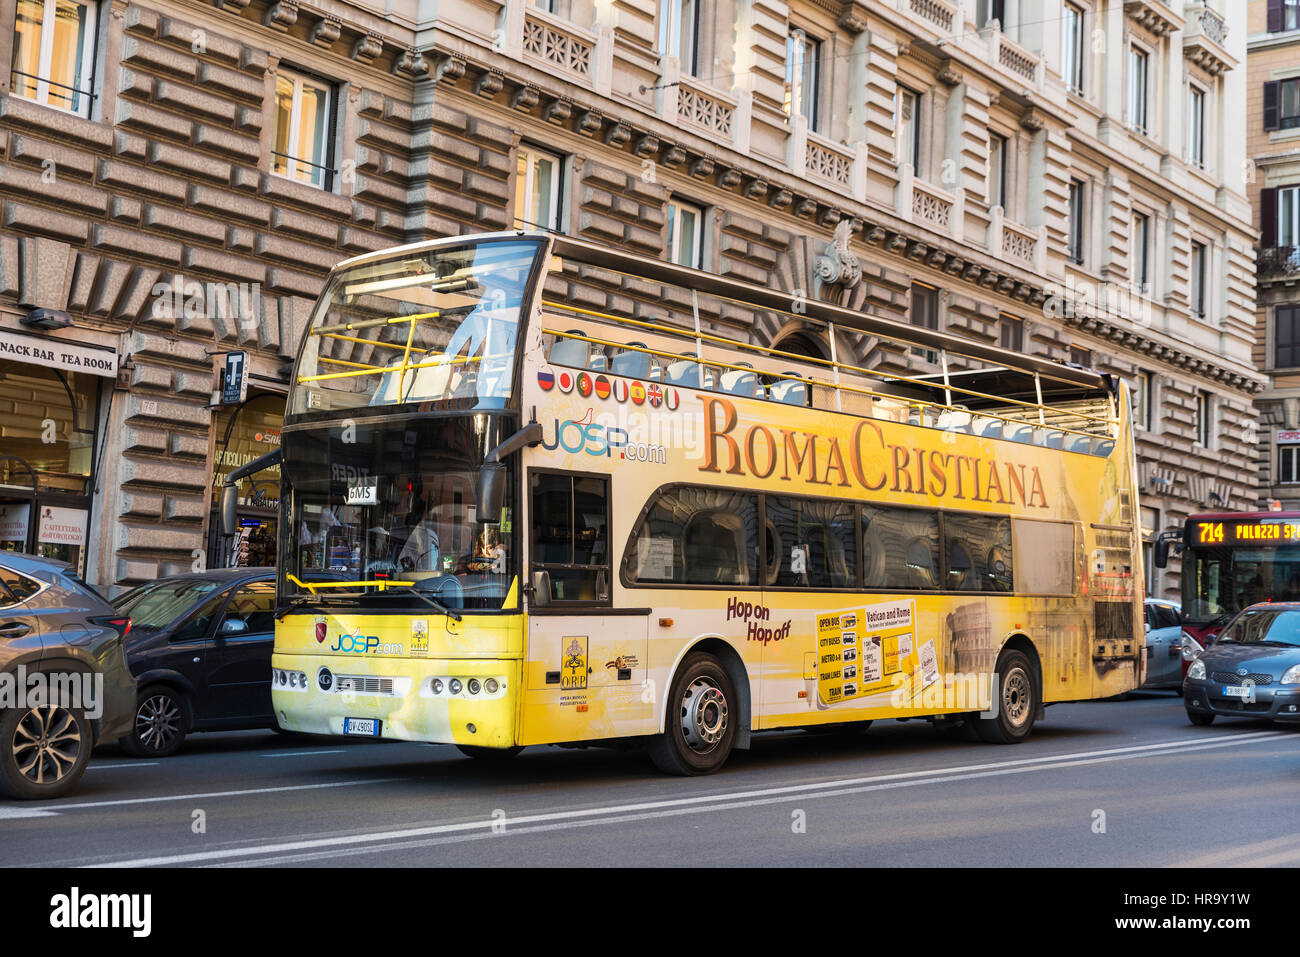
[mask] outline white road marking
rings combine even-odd
[[[0,820],[22,818],[57,816],[57,811],[19,806],[0,806]]]
[[[54,805],[50,809],[52,813],[60,813],[70,810],[166,802],[172,801],[195,800],[225,797],[239,797],[249,795],[344,787],[397,782],[403,780],[399,778],[385,778],[350,781],[324,782],[311,784],[258,788],[212,792],[156,796]]]
[[[639,820],[781,803],[796,797],[812,799],[1061,768],[1137,758],[1153,758],[1260,742],[1289,734],[1284,731],[1263,731],[1192,739],[981,764],[853,778],[584,809],[505,816],[507,830],[524,825],[545,825],[528,830],[556,829]],[[496,818],[290,841],[253,848],[239,847],[118,861],[90,867],[138,867],[183,865],[328,848],[336,852],[359,845],[370,845],[369,851],[383,850],[374,845],[423,838],[457,835],[474,836],[475,832],[491,831]],[[248,861],[249,865],[269,863],[265,859]]]
[[[129,763],[115,763],[93,764],[89,765],[86,770],[117,769],[156,766],[161,762],[133,762]]]
[[[285,752],[260,755],[260,757],[266,758],[289,757],[320,755],[347,753],[347,749],[335,749],[333,750],[324,750],[293,752]]]

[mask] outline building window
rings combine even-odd
[[[1134,212],[1131,239],[1131,271],[1133,280],[1141,292],[1145,293],[1149,278],[1150,217],[1145,214]]]
[[[558,14],[558,0],[526,0],[527,5],[551,14]]]
[[[911,286],[911,303],[909,311],[909,319],[912,324],[926,329],[939,330],[939,289],[925,283],[913,282]],[[921,348],[913,348],[912,354],[933,364],[938,361],[937,351]]]
[[[1023,335],[1024,329],[1022,320],[1003,314],[999,320],[1000,346],[1005,349],[1017,352],[1023,351]]]
[[[1194,406],[1196,440],[1197,444],[1207,449],[1211,447],[1211,440],[1212,436],[1211,423],[1212,402],[1209,393],[1204,391],[1197,391]]]
[[[1267,19],[1266,28],[1268,33],[1276,33],[1300,29],[1300,0],[1267,0]]]
[[[1148,131],[1148,88],[1149,54],[1135,46],[1131,46],[1129,53],[1129,124],[1131,128],[1145,135]]]
[[[1082,9],[1068,2],[1064,7],[1062,47],[1062,78],[1069,90],[1076,93],[1083,93],[1083,84],[1084,50],[1084,15]]]
[[[1295,484],[1300,483],[1300,445],[1284,445],[1278,447],[1278,484]]]
[[[821,42],[808,36],[802,29],[793,29],[788,36],[786,48],[785,111],[791,117],[799,115],[806,119],[808,131],[818,130],[818,119]]]
[[[989,161],[989,202],[991,206],[1002,206],[1005,212],[1007,198],[1007,169],[1008,141],[1005,136],[990,132],[989,137],[990,144]]]
[[[94,52],[96,29],[96,7],[93,3],[70,0],[18,0],[16,14],[11,73],[11,91],[15,95],[85,117],[89,115],[92,98]]]
[[[1279,188],[1277,192],[1276,223],[1277,246],[1285,247],[1300,246],[1300,187]]]
[[[1005,0],[978,0],[977,6],[978,22],[980,27],[986,27],[996,21],[1001,31],[1005,32],[1007,26],[1005,8]]]
[[[1188,142],[1188,160],[1198,168],[1205,169],[1205,91],[1192,85],[1189,89],[1187,130]]]
[[[896,92],[894,125],[897,163],[910,165],[917,172],[921,157],[921,142],[920,138],[921,122],[922,94],[900,86]]]
[[[1286,80],[1270,81],[1263,83],[1263,126],[1266,131],[1273,130],[1300,128],[1300,78],[1291,78]]]
[[[688,76],[697,76],[697,70],[700,5],[700,0],[663,0],[660,9],[661,14],[659,48],[664,55],[676,57],[679,61],[681,73]]]
[[[514,223],[516,227],[537,228],[558,232],[561,227],[561,212],[563,171],[561,158],[528,145],[521,145],[518,151]]]
[[[1275,368],[1292,368],[1300,366],[1300,304],[1276,306],[1274,316],[1274,339],[1275,349],[1274,364]]]
[[[1139,371],[1132,384],[1132,405],[1134,413],[1134,426],[1147,431],[1153,431],[1154,385],[1154,377],[1152,373],[1145,371]]]
[[[1206,276],[1207,248],[1205,244],[1193,241],[1191,245],[1189,294],[1190,308],[1193,315],[1204,317],[1206,310]]]
[[[668,204],[667,231],[668,258],[673,263],[694,268],[703,268],[702,242],[703,222],[703,210],[699,207],[673,198]]]
[[[1068,198],[1068,238],[1067,255],[1070,262],[1081,265],[1084,259],[1084,184],[1077,180],[1072,180],[1069,185]]]
[[[1070,348],[1070,363],[1079,367],[1087,369],[1092,369],[1092,355],[1091,350],[1073,345]]]
[[[332,160],[333,92],[331,86],[321,81],[280,67],[276,77],[276,114],[271,168],[274,173],[330,191],[333,179]]]

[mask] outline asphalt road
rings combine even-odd
[[[255,732],[195,735],[180,755],[154,762],[130,758],[113,747],[98,750],[76,793],[57,803],[0,802],[0,866],[224,866],[798,865],[907,866],[1258,866],[1300,864],[1300,733],[1254,721],[1220,721],[1208,728],[1192,727],[1173,693],[1153,691],[1119,701],[1053,706],[1027,743],[1009,748],[951,740],[924,722],[879,722],[863,733],[781,733],[756,736],[753,750],[736,753],[721,774],[693,779],[662,777],[639,752],[534,748],[507,762],[491,764],[463,757],[453,747],[292,737]]]

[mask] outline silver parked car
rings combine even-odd
[[[1181,609],[1178,603],[1160,599],[1145,599],[1145,616],[1147,659],[1147,674],[1142,689],[1157,689],[1161,688],[1180,689],[1183,681],[1182,664],[1182,642]]]
[[[74,575],[66,563],[10,552],[0,552],[0,681],[8,686],[0,700],[0,793],[23,799],[49,799],[67,794],[81,778],[95,744],[120,737],[130,729],[137,692],[125,658],[125,639],[131,619],[118,615],[107,601]]]

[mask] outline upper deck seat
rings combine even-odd
[[[790,379],[782,379],[769,385],[768,391],[772,400],[786,404],[806,406],[808,397],[807,384],[801,381]],[[798,373],[788,372],[784,375],[794,376]]]
[[[754,372],[737,369],[730,369],[722,372],[720,379],[721,390],[725,392],[746,397],[755,397],[758,393],[758,380]]]
[[[666,381],[670,384],[699,389],[704,387],[702,366],[693,358],[676,361],[668,365],[666,372]]]
[[[610,373],[631,378],[644,379],[650,379],[651,359],[650,353],[628,349],[613,357],[609,364]],[[644,343],[632,342],[627,345],[643,349],[647,348]]]
[[[557,338],[550,351],[550,363],[579,368],[586,368],[589,360],[589,344],[581,339]]]

